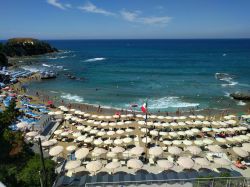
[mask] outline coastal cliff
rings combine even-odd
[[[46,42],[31,38],[12,38],[14,39],[10,39],[4,44],[0,44],[0,66],[5,66],[9,65],[7,57],[20,57],[24,56],[41,55],[49,53],[58,52],[58,50],[47,43]]]
[[[57,52],[58,50],[47,43],[46,42],[31,38],[12,38],[14,39],[10,39],[4,44],[3,49],[3,51],[6,55],[10,57],[21,56],[25,56],[40,55],[48,53]]]

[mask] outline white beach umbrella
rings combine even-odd
[[[102,163],[99,161],[93,161],[89,162],[86,166],[86,169],[90,172],[94,172],[94,173],[98,171],[102,168]]]
[[[177,127],[178,125],[179,124],[175,122],[171,122],[170,125],[174,127]]]
[[[117,146],[111,149],[111,151],[115,153],[121,153],[125,151],[126,150],[122,147]]]
[[[127,137],[123,139],[123,142],[127,144],[132,142],[132,138],[128,137]]]
[[[127,117],[133,117],[133,114],[127,114]]]
[[[191,121],[186,121],[184,122],[188,125],[192,125],[194,123]]]
[[[180,140],[175,140],[171,142],[175,145],[181,145],[182,143],[182,141]]]
[[[17,128],[21,129],[24,128],[28,127],[28,123],[24,122],[18,122],[20,123],[16,124]]]
[[[134,130],[130,128],[127,128],[125,131],[129,133],[133,132]]]
[[[141,132],[145,133],[149,131],[148,130],[147,128],[141,128]]]
[[[114,142],[114,144],[119,145],[123,144],[123,140],[121,139],[115,139]]]
[[[216,142],[217,141],[221,143],[225,143],[226,142],[225,138],[216,138]]]
[[[112,162],[108,163],[105,167],[106,169],[111,170],[113,171],[121,166],[120,162]]]
[[[121,129],[117,130],[116,133],[120,135],[124,133],[125,131]]]
[[[207,138],[205,139],[203,139],[204,144],[210,145],[211,144],[215,141],[212,140]]]
[[[178,122],[178,125],[181,126],[186,126],[187,124],[183,122]]]
[[[77,141],[84,141],[86,137],[87,136],[80,135],[82,136],[77,137]]]
[[[165,140],[164,139],[163,144],[168,145],[172,145],[172,141]]]
[[[94,124],[95,125],[97,126],[101,124],[101,121],[95,121]]]
[[[99,138],[97,139],[95,139],[93,143],[96,145],[101,145],[103,142],[103,140]]]
[[[200,146],[204,145],[204,142],[201,140],[196,140],[195,139],[194,144]]]
[[[130,168],[135,169],[139,169],[143,167],[143,164],[140,160],[136,159],[130,159],[127,163],[127,167]]]
[[[39,140],[39,137],[41,141],[43,141],[47,138],[46,137],[42,135],[38,135],[34,137],[34,140]]]
[[[196,155],[200,154],[202,152],[201,148],[200,148],[196,146],[189,146],[186,148],[191,154]]]
[[[127,125],[132,123],[132,121],[125,121],[124,123]]]
[[[93,129],[88,133],[93,134],[98,134],[96,133],[101,132],[96,129]]]
[[[86,143],[90,143],[94,140],[93,139],[92,137],[88,137],[84,139],[84,142]]]
[[[33,131],[26,133],[26,136],[30,137],[34,137],[38,135],[38,132],[34,131]]]
[[[195,159],[195,163],[203,167],[209,166],[210,164],[210,162],[205,158],[195,158],[194,161]]]
[[[249,156],[249,153],[245,150],[243,149],[245,148],[237,147],[233,147],[232,149],[236,155],[237,154],[239,156],[244,158]]]
[[[221,166],[227,166],[231,165],[231,162],[228,160],[224,158],[214,158],[214,162],[217,164]]]
[[[197,115],[197,118],[199,119],[203,119],[206,118],[202,115]]]
[[[67,145],[66,150],[69,152],[74,152],[72,151],[76,150],[76,146],[72,145],[68,146]]]
[[[165,132],[160,131],[159,134],[161,136],[165,136],[169,133]]]
[[[104,144],[109,145],[113,143],[113,140],[109,139],[108,139],[104,141]]]
[[[72,161],[67,161],[66,166],[65,164],[65,169],[68,170],[74,169],[80,166],[81,164],[82,163],[78,160],[70,160]]]
[[[75,157],[80,160],[84,158],[88,155],[89,151],[89,149],[87,148],[82,148],[78,149],[75,153]]]
[[[178,131],[177,134],[181,136],[185,136],[186,135],[185,131]]]
[[[169,132],[169,135],[173,137],[177,137],[179,135],[175,132]]]
[[[149,122],[148,120],[147,125],[150,126],[154,125],[154,123],[150,121]]]
[[[204,132],[208,132],[212,130],[212,129],[207,127],[203,127],[202,130]]]
[[[97,116],[99,115],[95,115],[95,114],[90,117],[95,118],[99,117]]]
[[[242,146],[242,148],[248,152],[250,152],[250,143],[243,143]]]
[[[62,115],[64,113],[61,111],[57,111],[53,113],[56,115]]]
[[[197,117],[193,115],[190,115],[189,118],[194,119]]]
[[[159,167],[164,169],[165,170],[171,169],[174,165],[173,163],[167,160],[159,160],[158,159],[157,164]]]
[[[47,115],[55,115],[55,112],[51,111],[47,113],[49,114]]]
[[[138,124],[141,125],[145,125],[145,121],[138,121]]]
[[[85,126],[77,126],[77,130],[81,130],[85,129]]]
[[[106,122],[102,122],[100,125],[103,127],[110,125]]]
[[[168,120],[174,119],[172,118],[174,117],[169,116],[164,117]]]
[[[184,139],[183,144],[189,146],[190,144],[191,146],[193,142],[189,140],[185,140]]]
[[[113,136],[115,133],[115,131],[111,131],[113,130],[107,132],[108,137],[109,136]]]
[[[165,127],[169,127],[171,125],[168,123],[162,123],[162,126]]]
[[[158,156],[162,154],[163,153],[163,149],[160,147],[156,146],[149,149],[149,154],[153,156]]]
[[[220,146],[216,145],[208,145],[208,147],[207,147],[209,151],[217,153],[224,152]]]
[[[186,130],[185,133],[186,134],[189,136],[193,136],[194,134],[194,132],[190,130]]]
[[[168,148],[168,152],[171,154],[175,155],[179,155],[182,151],[181,149],[175,146],[171,146],[169,147]]]
[[[210,125],[212,123],[208,121],[206,121],[201,122],[205,125]]]
[[[123,122],[117,122],[117,125],[120,126],[125,125],[125,123]]]
[[[166,117],[162,116],[159,116],[156,118],[160,119],[164,119]]]
[[[50,140],[42,142],[42,146],[44,147],[48,147],[54,145],[54,142],[52,141],[48,141]]]
[[[151,130],[153,131],[150,131],[150,134],[153,136],[158,136],[159,132],[155,130]]]
[[[109,158],[113,158],[117,157],[117,154],[113,152],[109,152],[105,155]]]
[[[133,147],[129,152],[129,154],[138,156],[142,154],[144,152],[144,148],[139,146],[135,146],[137,147]]]
[[[142,137],[142,142],[145,143],[150,143],[151,142],[151,138],[149,137],[144,137],[143,139]]]
[[[80,136],[81,136],[81,132],[75,132],[71,135],[74,135],[72,136],[76,138]]]
[[[100,131],[96,133],[98,134],[96,135],[101,136],[103,136],[107,133],[104,131]]]
[[[194,165],[194,163],[192,159],[187,157],[179,157],[177,163],[182,167],[186,169],[191,169]]]
[[[60,135],[64,137],[68,136],[69,134],[69,132],[65,131],[66,132],[62,132]]]
[[[196,128],[192,128],[191,131],[194,133],[199,133],[200,131],[200,130]]]
[[[49,155],[52,156],[56,156],[60,154],[63,150],[63,147],[61,146],[54,146],[56,147],[52,147],[49,152]]]

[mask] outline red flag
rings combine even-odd
[[[141,109],[143,113],[147,113],[147,103],[144,103],[141,107]]]

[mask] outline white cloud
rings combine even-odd
[[[157,16],[145,17],[141,17],[140,14],[142,12],[138,11],[129,11],[123,10],[120,12],[123,19],[124,19],[131,22],[141,23],[145,24],[154,25],[158,24],[159,25],[165,25],[170,22],[172,18],[168,16]]]
[[[80,9],[87,12],[92,13],[102,14],[107,16],[114,15],[115,15],[115,14],[104,9],[96,7],[97,6],[90,2],[86,3],[85,5],[78,7]]]
[[[54,6],[63,10],[66,9],[64,5],[62,4],[57,0],[47,0],[47,4],[48,2],[49,4]]]

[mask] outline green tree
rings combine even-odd
[[[40,185],[40,180],[39,171],[41,171],[41,164],[39,155],[35,155],[33,158],[28,161],[24,168],[22,168],[22,169],[18,175],[18,181],[23,184],[23,186],[31,187]],[[47,180],[48,186],[52,186],[55,178],[55,175],[54,170],[55,164],[52,160],[46,159],[45,160],[45,165],[47,176]]]

